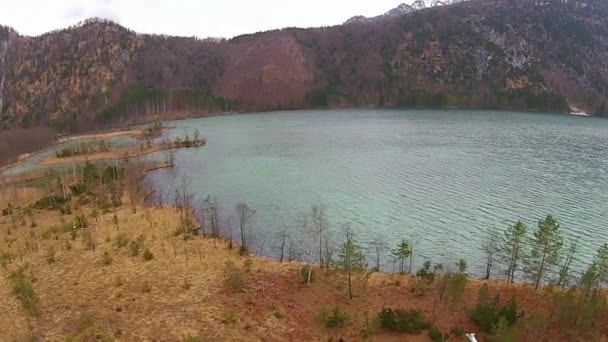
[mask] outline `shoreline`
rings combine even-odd
[[[344,106],[332,106],[324,108],[276,109],[265,111],[248,111],[208,113],[195,115],[189,114],[171,114],[160,121],[178,121],[225,116],[240,115],[245,115],[286,111],[292,112],[311,110],[329,110],[352,109],[374,109],[397,110],[402,109],[406,110],[411,109],[427,109],[431,110],[435,109],[452,110],[476,110],[517,111],[531,113],[564,114],[585,117],[603,117],[594,114],[580,115],[573,114],[569,112],[546,112],[535,110],[525,110],[510,108],[463,107],[453,106],[438,107],[394,106],[385,106],[381,107],[375,106],[360,107]],[[134,138],[141,138],[145,133],[145,129],[129,129],[125,130],[120,126],[112,126],[105,129],[95,130],[67,135],[56,141],[47,148],[29,153],[27,157],[10,164],[0,166],[0,173],[12,168],[20,165],[32,157],[53,147],[58,143],[72,140],[85,139],[105,138],[126,135],[130,135]],[[128,125],[145,125],[158,120],[156,119],[149,119],[151,120],[136,121]],[[164,133],[166,128],[162,128]]]

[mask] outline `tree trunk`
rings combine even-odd
[[[544,270],[546,255],[546,250],[544,250],[543,253],[540,266],[538,271],[538,275],[535,284],[535,289],[538,289],[540,284],[540,280],[541,280]]]
[[[412,272],[413,253],[413,245],[411,242],[410,247],[410,251],[409,262],[409,266],[408,273],[411,274]]]
[[[283,262],[284,254],[285,239],[285,235],[283,235],[283,237],[281,247],[280,262]]]
[[[492,264],[491,257],[488,257],[486,268],[486,273],[485,280],[491,279],[490,278],[491,274],[491,270]]]

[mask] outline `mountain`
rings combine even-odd
[[[381,15],[369,18],[361,15],[355,16],[349,19],[345,22],[346,24],[350,23],[359,22],[371,22],[385,19],[389,17],[393,17],[400,16],[420,10],[428,8],[449,5],[456,4],[467,0],[447,0],[443,1],[439,0],[435,0],[429,1],[429,5],[425,0],[415,0],[411,5],[403,3]]]
[[[148,119],[152,117],[199,115],[225,111],[257,111],[321,107],[394,106],[482,107],[568,112],[570,105],[598,114],[605,114],[608,89],[608,4],[603,0],[473,0],[446,4],[435,0],[428,5],[421,0],[411,5],[402,5],[373,20],[356,20],[339,26],[305,29],[291,28],[245,35],[228,40],[138,34],[110,21],[93,19],[72,27],[33,37],[21,35],[7,27],[0,27],[0,124],[3,129],[46,126],[61,132],[77,131]]]

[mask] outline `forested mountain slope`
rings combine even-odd
[[[605,114],[608,89],[608,4],[602,0],[469,0],[447,5],[439,1],[430,9],[418,0],[415,7],[403,5],[376,18],[356,17],[339,26],[305,29],[291,28],[240,36],[229,40],[176,37],[138,34],[110,21],[91,19],[80,25],[34,37],[23,36],[8,27],[0,27],[0,124],[2,128],[46,126],[62,132],[83,130],[168,115],[198,115],[226,111],[252,111],[322,107],[391,106],[481,107],[549,111],[568,111],[570,105],[598,114]]]

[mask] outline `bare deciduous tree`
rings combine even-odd
[[[287,231],[287,227],[284,227],[278,234],[278,238],[280,242],[280,262],[283,262],[284,258],[285,248],[287,241],[287,236],[288,238]]]
[[[194,220],[192,217],[192,210],[191,205],[193,196],[188,190],[190,187],[190,181],[186,177],[182,178],[178,187],[175,191],[175,197],[176,209],[178,210],[180,219],[180,231],[182,232],[184,241],[188,240],[187,239],[187,234],[196,228],[194,224]]]
[[[236,205],[236,211],[237,217],[240,233],[241,242],[240,251],[242,254],[246,253],[248,248],[247,243],[247,227],[255,213],[255,211],[249,208],[247,204],[243,202],[241,202]]]
[[[316,204],[311,207],[311,230],[312,234],[318,238],[319,254],[319,264],[321,268],[324,266],[323,247],[323,240],[329,225],[326,214],[324,205]]]
[[[486,262],[486,272],[485,279],[490,279],[492,269],[494,264],[496,251],[497,251],[497,239],[492,230],[488,230],[482,242],[481,248],[483,253],[485,254]]]
[[[203,216],[207,215],[207,219],[204,219],[205,225],[208,225],[210,229],[210,233],[212,237],[218,237],[219,235],[220,227],[219,223],[218,206],[216,200],[212,197],[208,195],[203,202]]]
[[[375,256],[375,264],[374,271],[380,271],[381,258],[384,253],[388,250],[388,245],[384,238],[382,234],[376,233],[373,237],[369,244],[372,251]]]

